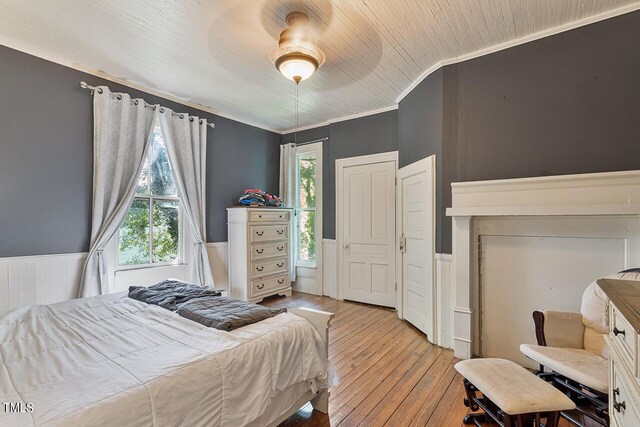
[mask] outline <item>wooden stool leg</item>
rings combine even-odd
[[[479,410],[479,406],[477,404],[474,399],[476,397],[476,392],[477,390],[473,384],[466,379],[463,379],[463,383],[465,388],[466,396],[467,396],[464,403],[468,407],[474,412]]]
[[[545,425],[545,427],[558,427],[559,422],[560,418],[560,412],[551,412],[547,414],[547,421]]]
[[[504,427],[515,427],[516,423],[512,422],[514,421],[511,415],[505,414],[504,413],[503,422]]]

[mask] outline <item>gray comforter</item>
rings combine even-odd
[[[224,297],[206,297],[194,299],[180,305],[176,312],[181,316],[199,323],[205,326],[227,331],[258,322],[281,313],[286,312],[286,308],[277,309],[273,309],[256,304],[250,303],[232,298]]]
[[[169,279],[158,283],[149,287],[135,286],[130,286],[128,294],[129,298],[135,299],[152,305],[156,305],[172,311],[176,311],[179,305],[195,298],[199,298],[209,296],[221,296],[220,292],[187,283],[173,279]]]
[[[273,309],[256,304],[250,303],[232,298],[222,297],[220,292],[207,289],[176,280],[166,280],[150,287],[130,286],[128,297],[147,303],[156,305],[175,312],[180,316],[199,323],[205,326],[227,331],[258,322],[286,311],[286,309]]]

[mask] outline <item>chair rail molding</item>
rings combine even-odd
[[[452,217],[452,241],[453,245],[452,290],[455,302],[453,306],[453,346],[455,356],[464,359],[470,358],[479,346],[475,341],[479,331],[477,307],[478,303],[474,296],[480,286],[478,245],[479,241],[479,224],[494,217],[531,217],[531,222],[522,218],[518,221],[493,221],[491,227],[485,227],[483,232],[500,235],[503,231],[507,234],[524,231],[526,235],[561,236],[559,220],[563,218],[562,225],[567,224],[567,217],[595,218],[592,223],[599,229],[593,232],[603,236],[615,228],[619,236],[619,226],[607,226],[609,220],[628,218],[631,224],[628,233],[634,235],[629,240],[629,251],[636,256],[640,251],[640,228],[637,224],[640,213],[640,170],[628,171],[540,177],[455,183],[451,184],[452,198],[452,207],[447,209],[447,216]],[[576,226],[574,235],[585,232]]]

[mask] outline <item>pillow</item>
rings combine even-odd
[[[605,341],[604,337],[609,331],[606,321],[608,305],[608,298],[595,281],[588,286],[583,294],[581,307],[582,321],[585,327],[584,338],[584,349],[608,359],[609,351]],[[632,269],[607,276],[606,278],[621,280],[631,280],[640,281],[640,269]]]

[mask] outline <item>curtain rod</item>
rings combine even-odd
[[[322,137],[324,138],[316,139],[317,140],[308,141],[300,143],[291,143],[297,146],[302,146],[306,145],[320,142],[324,142],[328,140],[330,138],[326,137]]]
[[[80,86],[81,88],[90,90],[90,91],[93,96],[94,91],[98,91],[99,94],[103,90],[98,87],[92,86],[88,84],[84,81],[80,81]],[[207,123],[207,127],[208,126],[212,128],[215,128],[215,123]],[[149,104],[145,101],[145,105],[151,107],[153,107],[153,105]],[[178,114],[179,115],[181,113],[175,113],[174,111],[174,114]]]

